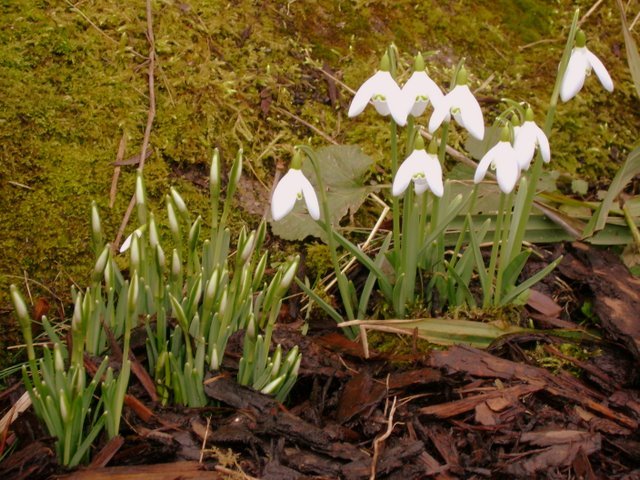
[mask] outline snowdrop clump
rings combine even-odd
[[[484,113],[469,84],[469,73],[462,62],[456,67],[449,91],[442,89],[429,75],[423,57],[419,52],[414,59],[413,70],[403,85],[398,84],[395,74],[398,64],[396,47],[390,47],[382,58],[378,70],[357,89],[348,109],[348,117],[360,116],[370,102],[381,116],[390,117],[391,196],[393,227],[385,248],[394,273],[390,280],[372,260],[333,229],[327,217],[327,204],[319,173],[321,168],[309,147],[302,147],[313,163],[319,187],[320,202],[309,181],[300,170],[301,153],[294,155],[290,170],[276,187],[272,199],[272,217],[276,221],[290,213],[297,201],[304,199],[309,213],[326,230],[340,292],[350,326],[365,313],[370,288],[365,290],[367,297],[360,300],[357,313],[351,304],[356,294],[355,288],[340,269],[337,261],[336,242],[347,249],[367,267],[398,318],[404,317],[407,305],[414,304],[419,271],[429,271],[432,278],[423,293],[435,289],[452,304],[475,304],[467,283],[475,276],[481,281],[484,298],[483,306],[500,305],[514,301],[554,268],[558,260],[520,286],[517,272],[514,276],[514,264],[523,266],[527,249],[523,250],[524,237],[543,163],[549,163],[551,158],[550,133],[558,97],[566,102],[580,91],[592,69],[606,90],[613,91],[613,82],[602,62],[586,48],[585,34],[577,28],[578,14],[576,10],[561,62],[544,128],[536,124],[530,103],[503,99],[506,106],[490,127],[501,132],[496,144],[487,144]],[[444,233],[450,220],[464,214],[463,208],[476,194],[478,185],[493,171],[499,191],[499,205],[495,220],[490,264],[486,268],[478,247],[487,230],[478,237],[471,217],[467,218],[452,258],[445,257]],[[484,141],[485,153],[477,164],[472,185],[466,197],[452,194],[450,182],[442,178],[449,132],[452,120],[477,141]],[[403,162],[399,162],[399,127],[405,127],[407,138]],[[337,321],[343,316],[316,296],[315,301]],[[431,113],[423,128],[417,124],[430,107]],[[426,149],[423,136],[432,139]],[[473,251],[473,262],[469,256],[465,251]]]

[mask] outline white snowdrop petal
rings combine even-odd
[[[318,220],[320,217],[320,209],[318,199],[315,191],[313,187],[307,178],[303,176],[303,181],[301,186],[303,195],[309,214],[314,220]]]
[[[428,128],[430,133],[434,133],[441,125],[443,121],[449,117],[449,105],[448,101],[445,97],[443,100],[434,105],[434,110],[430,118]]]
[[[401,195],[409,185],[414,175],[420,172],[419,168],[420,166],[418,162],[416,162],[417,158],[417,151],[415,149],[405,160],[400,166],[397,171],[392,185],[392,195],[397,196]]]
[[[426,178],[429,188],[433,194],[439,197],[443,197],[444,191],[442,168],[438,159],[435,155],[427,154],[427,158],[425,160],[426,164]]]
[[[279,221],[287,215],[293,210],[297,198],[297,194],[300,190],[300,187],[298,183],[298,178],[295,174],[295,172],[301,172],[298,170],[292,169],[280,179],[274,190],[271,202],[271,210],[274,221]]]
[[[520,173],[520,169],[517,163],[512,158],[504,157],[496,158],[496,175],[499,187],[506,194],[510,193],[514,188]]]
[[[353,117],[359,114],[363,111],[374,94],[379,93],[381,82],[384,77],[383,73],[389,73],[378,71],[371,77],[364,82],[357,91],[351,103],[348,113],[348,117]]]
[[[482,140],[484,136],[484,121],[482,111],[479,104],[467,85],[459,85],[454,90],[458,89],[456,104],[451,103],[453,108],[458,107],[460,111],[459,115],[462,120],[462,126],[473,136],[478,140]]]
[[[414,180],[414,190],[416,194],[417,195],[421,195],[426,191],[429,189],[429,185],[426,179],[422,178]]]
[[[483,180],[486,175],[487,171],[491,165],[492,161],[493,161],[494,155],[495,146],[487,152],[480,161],[476,169],[474,176],[474,183],[478,184]]]
[[[586,48],[574,48],[569,61],[561,84],[560,95],[561,99],[566,102],[575,96],[583,87],[587,70],[590,67],[585,53]]]
[[[537,143],[542,157],[544,162],[547,163],[550,161],[550,147],[548,139],[546,135],[543,130],[536,126],[537,128]]]
[[[603,86],[608,92],[612,92],[614,88],[613,82],[605,66],[596,55],[591,52],[587,49],[586,51],[586,55],[589,63],[595,72],[600,81]]]

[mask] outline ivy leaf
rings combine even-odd
[[[330,214],[330,222],[334,225],[338,225],[341,219],[350,212],[354,213],[362,204],[369,193],[380,189],[380,187],[364,185],[367,175],[373,163],[373,159],[364,153],[359,147],[350,145],[338,145],[320,148],[316,153],[323,182],[326,189],[328,207]],[[292,213],[277,222],[269,220],[274,234],[286,240],[301,240],[310,235],[326,241],[324,230],[308,215],[303,201],[298,201]],[[303,165],[303,172],[318,192],[317,180],[311,163],[308,159]]]

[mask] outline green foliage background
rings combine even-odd
[[[574,7],[586,12],[594,2],[557,0],[486,0],[443,2],[416,0],[347,1],[153,0],[158,67],[156,72],[157,110],[151,141],[154,152],[144,168],[148,193],[158,212],[169,185],[176,185],[194,211],[205,211],[207,166],[213,148],[218,146],[228,167],[238,147],[243,146],[248,163],[236,220],[254,222],[265,204],[277,161],[288,161],[291,146],[304,141],[320,147],[329,143],[295,116],[341,144],[357,143],[380,164],[386,165],[387,124],[370,111],[352,121],[345,116],[351,94],[338,85],[338,97],[332,102],[323,66],[354,89],[373,72],[384,49],[393,40],[397,45],[407,68],[418,49],[426,55],[430,72],[440,85],[447,86],[452,69],[463,56],[486,109],[486,123],[492,121],[491,111],[502,96],[531,102],[542,122]],[[93,264],[89,244],[89,201],[98,201],[107,235],[113,239],[133,190],[135,167],[123,167],[114,209],[107,208],[115,155],[123,133],[127,137],[127,158],[139,152],[148,110],[145,1],[90,0],[79,2],[40,0],[1,0],[0,7],[4,27],[0,31],[0,324],[5,344],[13,342],[8,283],[19,283],[24,275],[40,283],[30,283],[32,296],[48,298],[54,310],[67,301],[70,284],[86,285]],[[559,107],[552,142],[553,167],[582,177],[593,184],[606,185],[638,138],[638,104],[628,72],[618,14],[613,4],[600,6],[584,23],[591,49],[602,58],[614,78],[616,91],[608,96],[593,77],[575,100]],[[464,140],[453,136],[454,147]]]

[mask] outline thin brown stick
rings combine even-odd
[[[329,142],[335,145],[337,144],[337,141],[326,133],[321,130],[305,120],[290,112],[282,108],[278,107],[272,107],[277,111],[286,115],[311,129],[312,130]]]
[[[156,58],[155,53],[155,39],[153,29],[153,22],[151,0],[146,0],[147,31],[147,37],[149,44],[148,71],[149,107],[147,121],[144,134],[140,157],[140,162],[137,170],[142,173],[146,158],[146,153],[149,146],[151,131],[156,111],[155,86],[155,79],[154,75]],[[116,238],[113,243],[114,250],[118,248],[136,202],[135,192],[134,192],[119,228]]]
[[[390,409],[387,424],[387,430],[381,435],[377,437],[374,441],[374,452],[371,465],[371,471],[370,480],[375,480],[376,476],[376,468],[379,455],[380,448],[380,444],[390,436],[394,429],[396,424],[393,420],[395,413],[397,401],[397,397],[394,397],[393,402]]]
[[[593,14],[597,9],[603,2],[603,0],[597,0],[592,6],[578,22],[578,26],[581,26],[591,14]]]
[[[123,161],[126,148],[126,134],[123,132],[120,142],[116,158],[116,163],[114,168],[114,172],[112,178],[110,193],[110,198],[109,207],[113,208],[117,192],[117,184],[119,177],[121,169],[119,163]]]

